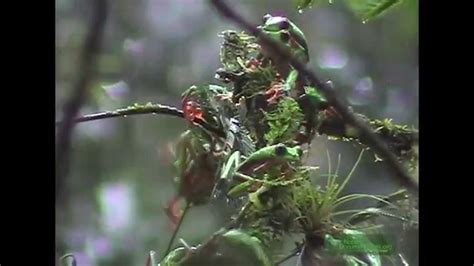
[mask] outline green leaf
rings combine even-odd
[[[239,256],[244,256],[249,263],[253,262],[251,265],[272,266],[272,264],[270,259],[266,253],[262,245],[261,241],[257,238],[249,235],[240,230],[230,230],[222,236],[225,243],[234,250],[239,252],[235,253]]]
[[[186,248],[183,247],[179,247],[170,252],[163,260],[160,264],[162,266],[176,266],[181,264],[179,262],[185,257],[186,253]]]
[[[376,208],[368,208],[351,216],[348,220],[348,224],[356,224],[362,222],[360,221],[365,221],[369,219],[381,216],[384,216],[392,218],[398,219],[404,222],[408,222],[408,219],[402,216],[398,215]]]
[[[342,257],[344,261],[345,261],[347,266],[367,266],[367,263],[364,262],[360,260],[353,256],[349,256],[347,255]]]
[[[325,246],[329,252],[334,253],[346,254],[354,252],[359,253],[361,252],[366,253],[366,256],[372,266],[378,266],[382,265],[381,262],[380,255],[375,252],[377,247],[368,237],[364,232],[356,230],[348,229],[343,229],[342,232],[336,235],[331,235],[327,234],[325,238]],[[355,262],[352,257],[347,257],[347,265],[360,265],[358,264],[354,264]]]
[[[246,181],[246,182],[241,183],[235,186],[229,191],[227,195],[230,197],[236,197],[239,195],[241,195],[241,193],[246,191],[246,189],[250,187],[252,183],[250,181]]]
[[[364,23],[375,18],[379,16],[396,5],[402,2],[402,0],[349,0],[347,3],[352,10],[361,18]]]
[[[66,266],[77,266],[77,262],[75,256],[73,254],[69,253],[64,255],[59,259],[61,265]]]
[[[177,256],[179,260],[173,260],[173,264],[168,264],[168,266],[191,266],[214,265],[232,265],[236,266],[240,265],[253,266],[271,266],[273,265],[270,258],[265,251],[261,241],[257,238],[241,230],[231,230],[224,233],[217,234],[209,241],[196,248],[190,249],[192,252],[187,254],[180,260],[181,256]]]
[[[323,104],[327,104],[327,100],[325,98],[318,89],[317,89],[313,87],[305,87],[306,94],[308,95],[310,100],[315,106],[319,107],[323,105]]]

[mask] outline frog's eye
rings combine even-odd
[[[227,74],[226,70],[224,68],[220,68],[216,70],[216,74],[220,76],[225,76],[225,74]]]
[[[277,146],[275,149],[275,155],[281,157],[285,155],[286,155],[287,151],[287,148],[285,146],[281,145],[282,146]]]
[[[282,30],[286,30],[290,28],[290,23],[286,20],[284,20],[279,23],[279,28]]]
[[[283,32],[282,34],[281,32],[280,38],[282,42],[287,43],[289,41],[290,37],[289,33],[285,32]]]
[[[266,16],[265,14],[262,20],[264,24],[268,21],[267,20],[271,18],[272,16],[270,14],[266,14]]]

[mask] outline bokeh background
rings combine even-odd
[[[186,126],[181,119],[165,116],[145,115],[111,119],[79,124],[75,129],[73,141],[73,159],[67,185],[69,192],[59,200],[63,203],[57,210],[56,232],[58,257],[68,251],[75,253],[79,266],[96,265],[144,265],[149,250],[155,250],[161,256],[171,235],[171,226],[162,208],[175,194],[172,146]],[[221,18],[205,0],[109,0],[108,16],[99,63],[99,73],[91,89],[91,96],[79,113],[84,114],[104,110],[110,110],[136,103],[153,102],[179,106],[180,94],[191,85],[215,83],[214,72],[219,66],[220,31],[239,28]],[[298,13],[293,0],[246,0],[242,1],[227,1],[247,18],[258,24],[265,13],[285,14],[299,26],[307,36],[311,59],[310,65],[323,80],[332,80],[336,89],[349,100],[355,111],[363,113],[372,118],[391,118],[398,123],[418,126],[418,1],[407,0],[380,18],[364,24],[341,1],[314,7],[302,13]],[[75,0],[56,0],[56,118],[61,119],[61,107],[70,95],[72,84],[77,77],[77,59],[91,13],[91,1]],[[373,156],[366,155],[345,192],[376,193],[390,193],[397,189],[383,164],[374,163]],[[314,140],[307,163],[321,166],[321,174],[327,170],[326,150],[330,153],[333,166],[341,154],[341,173],[348,173],[361,149],[353,143],[331,141],[322,135]],[[179,236],[191,244],[197,244],[221,226],[225,220],[214,207],[203,206],[192,209],[184,222]],[[405,254],[411,265],[417,265],[418,236],[416,231],[406,235]],[[366,202],[362,201],[352,206],[365,206]],[[285,265],[294,265],[295,260],[291,260]],[[399,234],[394,228],[393,235]]]

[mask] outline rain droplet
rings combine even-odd
[[[329,0],[329,4],[333,4],[333,0]]]
[[[367,23],[367,20],[363,20],[362,23],[365,24]]]
[[[126,116],[128,115],[123,115],[124,118],[128,117]]]
[[[303,9],[299,9],[298,12],[300,14],[304,13],[303,12]]]

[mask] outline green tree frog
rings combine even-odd
[[[237,180],[237,184],[231,185],[231,188],[227,194],[230,197],[235,197],[246,191],[250,188],[254,188],[251,190],[259,190],[260,192],[253,195],[254,199],[252,201],[256,202],[259,194],[266,190],[260,190],[261,184],[263,183],[251,176],[262,176],[261,173],[266,173],[278,166],[288,167],[292,163],[300,161],[303,151],[299,146],[289,147],[281,143],[261,148],[253,153],[241,162],[241,156],[239,152],[234,152],[223,166],[220,177],[220,182],[234,183]],[[280,174],[282,172],[278,169]]]
[[[304,63],[308,63],[310,59],[305,34],[291,21],[285,17],[266,14],[263,18],[263,25],[258,27],[263,33],[274,40],[279,42],[288,47],[295,57]],[[286,94],[297,87],[298,95],[303,94],[304,81],[297,71],[291,67],[288,63],[262,45],[261,56],[270,58],[275,66],[281,78],[285,79],[285,86],[281,87],[273,87],[268,90],[266,95],[271,95],[272,102],[275,102],[274,98],[280,97],[283,95],[281,91],[283,89]]]
[[[304,63],[308,63],[310,59],[305,35],[295,24],[286,17],[278,16],[271,16],[270,14],[266,14],[263,18],[263,25],[258,27],[262,32],[271,38],[277,41],[282,42],[285,46],[289,47],[296,57]],[[272,57],[271,53],[266,56]],[[267,52],[264,48],[263,54]]]

